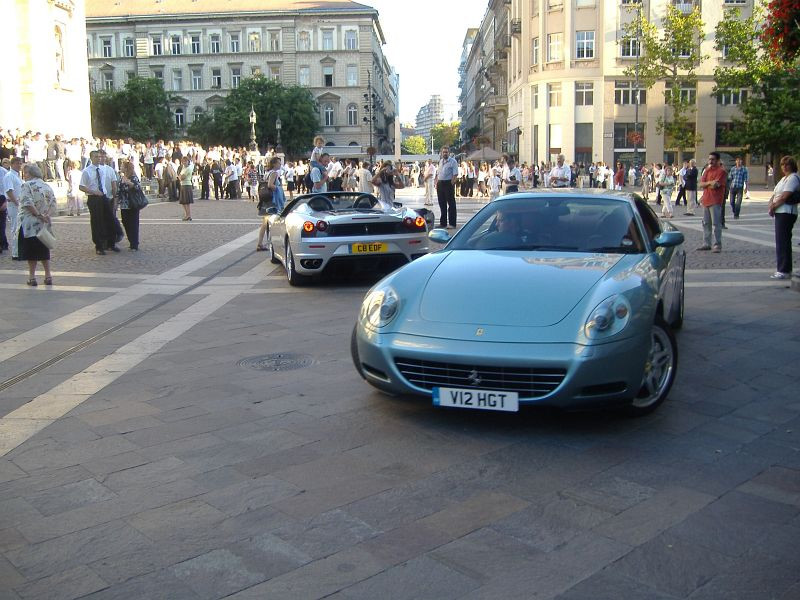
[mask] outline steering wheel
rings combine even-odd
[[[329,199],[323,196],[318,196],[313,197],[307,201],[307,205],[316,212],[329,211],[333,210],[333,205]]]
[[[358,209],[371,209],[377,202],[373,197],[367,194],[362,194],[356,198],[353,204],[353,208]]]

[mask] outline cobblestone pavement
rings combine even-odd
[[[327,282],[301,289],[289,288],[282,271],[254,252],[257,218],[250,202],[197,202],[192,223],[182,223],[175,204],[152,205],[143,215],[141,252],[95,257],[84,218],[58,218],[55,288],[26,288],[21,265],[0,256],[0,540],[0,598],[193,598],[492,599],[800,599],[800,408],[796,359],[800,350],[800,295],[767,278],[775,268],[771,225],[761,200],[746,205],[742,219],[729,222],[719,256],[698,252],[700,218],[679,216],[674,221],[686,234],[689,252],[686,323],[679,336],[680,368],[670,399],[657,413],[636,421],[605,413],[565,414],[532,409],[517,415],[475,414],[435,410],[427,401],[382,396],[359,379],[350,363],[348,338],[368,281]],[[461,200],[462,223],[482,202]],[[411,189],[402,193],[405,202],[420,203]]]

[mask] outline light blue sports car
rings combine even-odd
[[[358,373],[373,386],[392,394],[428,395],[436,406],[516,412],[523,405],[548,405],[572,409],[611,405],[623,406],[635,416],[651,412],[666,399],[676,375],[678,354],[674,330],[683,322],[685,254],[682,235],[669,222],[659,219],[645,201],[636,195],[590,190],[546,190],[503,197],[481,209],[451,240],[447,230],[433,230],[429,238],[447,246],[392,273],[373,287],[364,299],[351,342],[351,351]]]

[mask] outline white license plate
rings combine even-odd
[[[438,406],[482,410],[517,412],[519,408],[518,392],[471,389],[436,387],[433,390],[433,405]]]

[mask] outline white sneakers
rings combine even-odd
[[[778,280],[786,280],[791,278],[791,273],[783,273],[778,271],[771,275],[769,279]]]

